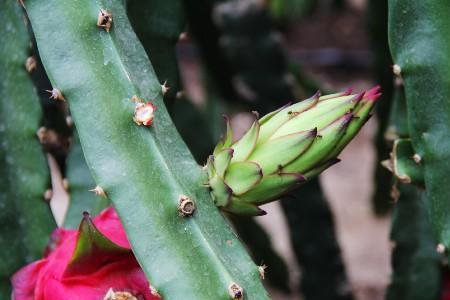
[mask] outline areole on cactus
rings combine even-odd
[[[338,161],[337,156],[358,132],[371,115],[370,113],[381,92],[378,86],[368,91],[352,95],[351,90],[322,97],[319,92],[310,98],[294,104],[285,106],[258,119],[257,113],[254,113],[255,120],[250,128],[241,139],[233,143],[233,136],[229,120],[226,117],[227,129],[226,137],[215,147],[213,155],[209,156],[206,166],[212,196],[217,206],[228,212],[247,215],[265,215],[264,211],[257,206],[277,199],[284,193],[317,175]]]

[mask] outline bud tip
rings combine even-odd
[[[380,85],[378,85],[369,90],[364,93],[364,98],[371,101],[376,101],[381,95],[380,91],[381,89]]]

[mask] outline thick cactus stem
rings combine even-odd
[[[27,9],[36,37],[42,59],[53,85],[62,89],[70,106],[72,114],[89,167],[97,184],[103,188],[113,203],[121,218],[135,254],[144,271],[164,299],[229,299],[228,285],[236,281],[245,291],[246,299],[269,299],[260,281],[258,267],[253,263],[243,247],[213,204],[206,188],[202,186],[204,175],[179,137],[162,102],[161,86],[142,48],[131,29],[121,0],[110,1],[108,8],[114,13],[114,25],[108,34],[97,29],[94,19],[101,7],[88,0],[82,0],[76,3],[53,0],[28,0]],[[157,116],[151,127],[138,126],[130,119],[136,104],[129,100],[133,95],[152,100],[158,107]],[[196,213],[190,218],[180,218],[177,214],[178,199],[180,194],[186,195],[196,203]],[[50,20],[46,18],[49,14],[55,16]],[[99,44],[105,51],[98,51]],[[64,60],[57,59],[64,56]]]
[[[450,247],[450,186],[447,181],[450,168],[450,141],[449,137],[450,127],[450,69],[450,59],[446,53],[450,53],[450,8],[447,0],[422,1],[392,0],[389,4],[389,41],[394,63],[400,67],[406,95],[409,126],[412,144],[415,151],[422,159],[424,178],[427,196],[427,204],[433,229],[438,241],[447,247]]]
[[[10,299],[11,295],[10,286],[10,276],[25,264],[42,257],[50,234],[55,227],[55,223],[48,204],[44,200],[44,194],[50,183],[49,172],[46,159],[35,134],[40,125],[42,114],[38,96],[24,64],[30,53],[30,41],[24,21],[22,9],[16,1],[0,1],[0,18],[2,22],[0,29],[0,167],[0,277],[0,299]]]

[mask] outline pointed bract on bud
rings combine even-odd
[[[217,206],[231,213],[247,215],[262,215],[266,213],[257,206],[277,199],[300,184],[316,176],[339,161],[337,157],[370,117],[376,101],[381,94],[378,86],[366,92],[351,94],[352,90],[348,89],[344,92],[323,96],[318,92],[309,99],[285,106],[258,119],[257,114],[252,125],[242,138],[233,143],[232,134],[229,120],[226,116],[227,130],[226,136],[220,141],[209,158],[206,167],[212,196]]]

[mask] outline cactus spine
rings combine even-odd
[[[28,0],[26,6],[45,68],[53,85],[59,88],[69,103],[88,165],[97,184],[102,187],[118,211],[137,258],[153,285],[165,299],[230,299],[230,290],[238,293],[243,288],[246,299],[269,299],[260,282],[258,268],[250,259],[247,253],[213,204],[206,189],[202,186],[206,178],[179,137],[169,117],[162,101],[161,86],[143,50],[130,27],[121,0],[93,2],[86,0],[77,3],[56,1]],[[150,128],[136,125],[133,121],[133,112],[136,104],[131,101],[134,95],[147,100],[152,100],[157,106],[154,123]],[[179,217],[177,208],[180,194],[186,195],[195,201],[197,209],[191,218]],[[108,33],[95,25],[97,16],[102,7],[113,13],[114,22]]]
[[[44,202],[44,194],[49,184],[49,173],[45,156],[42,151],[36,136],[42,115],[37,94],[24,64],[31,53],[29,37],[24,22],[24,15],[16,1],[1,1],[0,6],[0,16],[2,23],[0,30],[0,173],[0,225],[1,229],[0,236],[0,298],[5,299],[10,298],[9,277],[22,266],[42,256],[49,236],[55,224],[51,213],[48,204]]]
[[[450,65],[448,54],[450,50],[450,7],[446,0],[422,1],[392,0],[389,4],[389,41],[393,60],[396,66],[395,71],[403,79],[407,103],[409,128],[414,150],[420,156],[423,167],[427,198],[427,205],[432,226],[438,242],[443,244],[446,249],[450,246],[450,220],[448,216],[450,212],[450,187],[448,183],[448,172],[450,168],[450,140],[448,134],[450,130]]]

